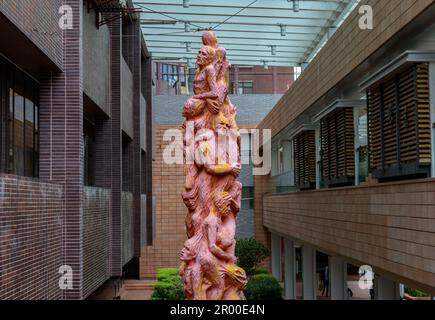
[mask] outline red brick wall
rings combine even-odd
[[[294,81],[294,73],[293,68],[289,67],[269,67],[268,69],[258,66],[250,68],[246,68],[238,67],[238,81],[253,81],[253,94],[281,94],[287,91]],[[234,67],[231,72],[231,79],[233,82],[235,78],[234,71],[235,73]]]
[[[62,264],[62,187],[58,185],[38,182],[34,180],[4,174],[0,174],[0,300],[11,299],[60,299],[63,295],[58,286],[59,276],[59,268]]]
[[[83,297],[84,299],[111,277],[110,268],[110,190],[98,188],[85,187],[83,194]]]
[[[179,256],[185,240],[187,239],[185,229],[185,217],[187,210],[182,200],[181,196],[184,186],[184,169],[183,165],[168,165],[163,162],[163,149],[169,143],[162,140],[165,129],[181,129],[181,126],[171,125],[157,125],[155,128],[155,160],[153,163],[153,193],[156,198],[155,237],[153,244],[142,248],[140,263],[140,278],[154,278],[158,268],[179,266]]]

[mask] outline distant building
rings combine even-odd
[[[266,69],[259,66],[238,66],[232,66],[230,74],[230,93],[235,95],[244,94],[283,94],[294,83],[295,73],[293,67],[270,67]],[[192,93],[194,75],[196,69],[192,68],[188,69],[185,65],[171,63],[155,62],[153,65],[153,71],[154,95],[182,95]],[[188,80],[186,84],[186,77]]]

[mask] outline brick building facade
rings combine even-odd
[[[138,18],[135,14],[105,13],[99,5],[100,1],[70,0],[60,1],[1,1],[0,6],[0,99],[0,173],[0,299],[84,299],[111,277],[120,277],[125,272],[137,273],[140,248],[150,239],[151,228],[146,233],[152,201],[150,175],[151,171],[151,59],[143,39]],[[72,269],[72,288],[60,289],[59,284],[61,265]],[[72,27],[62,30],[58,24],[62,16],[59,11],[63,4],[66,13],[72,13]],[[107,24],[97,23],[112,17],[116,18]]]
[[[258,127],[272,129],[272,170],[269,175],[255,177],[255,198],[256,238],[271,248],[272,256],[270,267],[276,277],[285,281],[285,294],[288,299],[317,300],[318,276],[319,270],[325,270],[325,265],[319,264],[319,253],[327,255],[326,263],[329,267],[330,298],[339,300],[348,299],[348,267],[370,266],[373,272],[373,298],[383,300],[404,298],[404,286],[421,290],[429,294],[435,295],[434,248],[435,244],[434,159],[434,88],[435,60],[434,24],[435,6],[433,0],[396,2],[365,0],[359,3],[373,7],[375,26],[373,30],[362,30],[358,25],[358,7],[354,10]]]

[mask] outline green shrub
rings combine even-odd
[[[172,268],[164,268],[157,271],[157,282],[154,288],[154,291],[151,298],[153,300],[184,300],[185,298],[183,290],[183,286],[181,278],[178,273],[178,269]]]
[[[270,274],[259,274],[250,278],[247,287],[245,291],[245,295],[247,300],[282,300],[282,289],[279,283],[276,278],[275,278]]]
[[[268,270],[264,268],[255,268],[254,270],[253,268],[252,275],[268,274],[270,274],[269,270]]]
[[[177,283],[179,280],[179,273],[178,269],[174,268],[161,268],[163,269],[159,269],[157,273],[157,280],[160,282]]]
[[[276,279],[271,273],[260,273],[262,274],[258,274],[252,277],[252,278],[259,279],[273,279],[277,280]]]
[[[238,265],[245,270],[248,275],[254,274],[253,273],[259,263],[260,263],[265,259],[270,256],[270,252],[264,245],[253,238],[247,239],[241,239],[236,242],[236,255],[238,258]]]
[[[425,297],[429,297],[430,295],[418,290],[411,288],[407,286],[405,286],[405,293],[406,293],[411,296],[414,297],[420,298]]]

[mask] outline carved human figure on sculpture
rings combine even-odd
[[[228,96],[229,71],[230,65],[226,57],[225,49],[219,47],[217,39],[213,32],[209,30],[203,34],[203,46],[199,51],[197,59],[198,68],[194,80],[194,96],[188,99],[183,108],[183,115],[186,120],[183,127],[193,129],[194,137],[184,136],[184,155],[186,159],[185,172],[186,176],[185,191],[181,196],[188,210],[186,221],[187,239],[181,253],[181,262],[180,273],[183,279],[186,298],[198,300],[233,299],[244,299],[243,291],[247,283],[245,271],[236,266],[235,243],[236,218],[240,209],[242,184],[236,180],[241,171],[240,152],[240,137],[235,119],[236,111]]]

